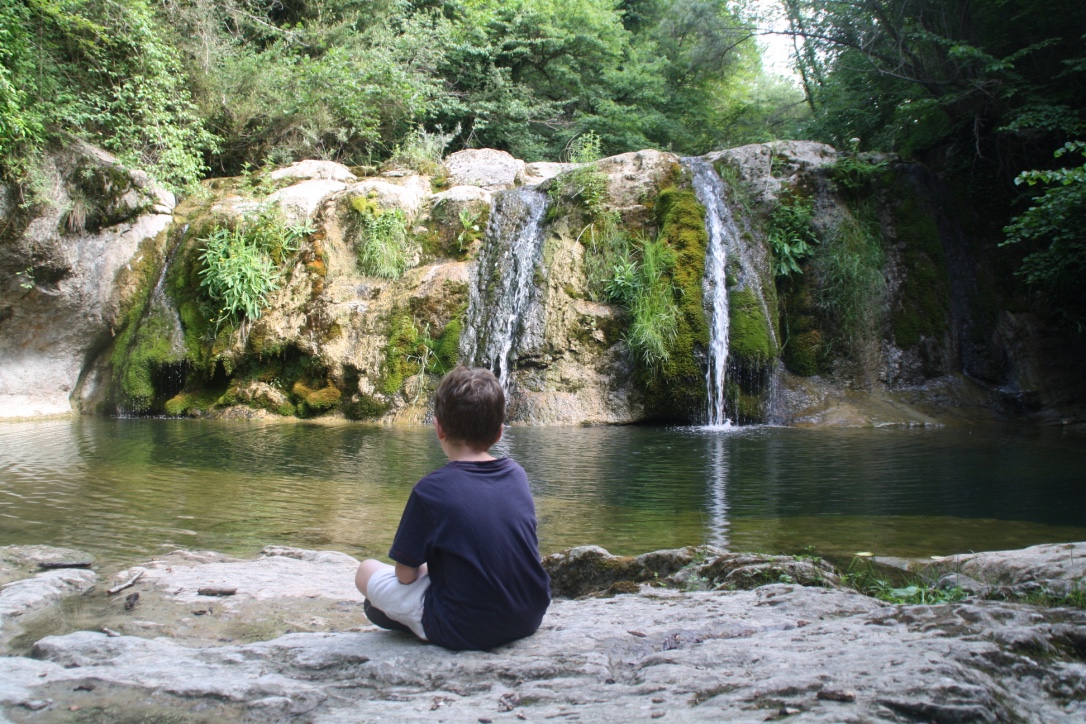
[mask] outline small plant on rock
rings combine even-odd
[[[255,216],[243,218],[233,228],[219,227],[200,240],[204,248],[200,255],[200,287],[215,304],[218,311],[214,320],[217,329],[222,323],[258,320],[270,294],[279,288],[280,268],[287,258],[298,250],[302,238],[313,230],[308,226],[287,226],[276,212],[263,210]]]
[[[608,179],[607,175],[599,171],[595,164],[601,158],[601,139],[595,132],[590,131],[573,139],[567,146],[565,154],[570,162],[580,166],[559,176],[552,184],[548,192],[551,202],[551,209],[557,209],[560,202],[565,201],[580,205],[593,218],[602,213],[607,194]]]
[[[768,237],[773,253],[773,262],[775,274],[780,277],[802,273],[801,265],[813,252],[817,239],[811,227],[813,212],[813,205],[809,199],[793,197],[783,199],[781,204],[775,209],[769,220]]]
[[[399,279],[407,268],[410,241],[408,233],[407,220],[402,210],[397,209],[385,210],[369,197],[359,196],[351,200],[351,206],[358,214],[356,218],[361,238],[358,244],[358,257],[360,269],[366,274],[389,279]]]

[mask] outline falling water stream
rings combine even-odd
[[[750,288],[760,302],[769,333],[776,347],[777,342],[771,316],[764,297],[759,269],[765,262],[757,257],[756,249],[745,243],[734,214],[727,202],[727,188],[710,163],[702,158],[688,157],[682,159],[682,163],[691,172],[696,199],[705,207],[705,225],[709,237],[703,285],[705,305],[710,321],[710,343],[706,379],[708,404],[707,421],[709,427],[729,427],[732,423],[726,408],[726,380],[728,369],[730,313],[729,306],[729,269],[735,277],[734,285],[736,289]]]
[[[471,365],[488,367],[497,375],[508,395],[517,348],[530,325],[532,308],[538,297],[538,290],[535,281],[536,270],[541,260],[543,245],[543,225],[547,196],[534,187],[525,187],[497,194],[487,229],[486,240],[475,267],[461,351]]]

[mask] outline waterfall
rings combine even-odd
[[[498,193],[491,213],[484,244],[473,273],[461,350],[463,356],[471,365],[489,368],[496,374],[508,396],[514,362],[519,347],[524,342],[531,324],[533,306],[540,294],[534,275],[543,255],[543,221],[548,197],[533,186]]]
[[[705,225],[709,237],[703,285],[705,305],[710,318],[710,345],[706,376],[707,398],[707,422],[710,427],[726,427],[732,424],[726,409],[726,380],[728,368],[730,314],[728,282],[729,264],[734,277],[733,285],[738,289],[751,288],[760,302],[770,335],[775,346],[778,344],[768,307],[763,294],[761,278],[757,270],[766,260],[756,258],[757,249],[743,242],[743,237],[731,207],[726,203],[727,191],[725,185],[709,161],[698,157],[682,158],[682,163],[691,173],[696,198],[705,209]]]
[[[728,236],[738,240],[739,233],[730,209],[723,203],[724,185],[709,163],[699,158],[683,158],[682,163],[691,171],[696,198],[706,208],[705,222],[709,240],[707,250],[703,286],[705,303],[710,319],[710,343],[706,379],[708,404],[707,415],[708,424],[713,427],[729,425],[725,403],[725,383],[728,357],[729,313],[726,271]]]
[[[157,315],[167,322],[169,327],[169,340],[172,354],[179,360],[183,360],[186,352],[180,314],[166,294],[166,279],[175,254],[180,247],[189,225],[185,223],[176,235],[176,240],[167,250],[160,273],[150,297],[149,315]]]

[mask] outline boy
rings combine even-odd
[[[419,637],[453,650],[493,648],[535,632],[550,601],[549,580],[538,555],[534,505],[524,470],[510,458],[496,459],[487,452],[501,437],[506,402],[500,383],[490,371],[459,366],[443,378],[434,396],[434,421],[437,437],[450,463],[421,479],[412,490],[389,554],[396,567],[370,559],[359,564],[355,583],[365,597],[365,613],[377,626],[412,632]]]

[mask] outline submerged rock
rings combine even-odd
[[[297,612],[359,601],[352,584],[354,560],[343,554],[268,547],[257,561],[243,561],[213,553],[180,551],[142,567],[145,573],[132,588],[142,593],[129,616],[135,636],[87,630],[41,638],[33,647],[33,658],[10,656],[0,659],[0,713],[20,721],[33,712],[56,719],[81,710],[80,716],[283,721],[461,721],[568,718],[594,722],[664,717],[684,721],[763,721],[795,714],[799,720],[1076,721],[1086,716],[1086,667],[1081,663],[1086,615],[1080,610],[981,600],[929,606],[889,605],[848,590],[777,582],[747,590],[694,591],[635,584],[630,595],[554,600],[537,634],[488,652],[451,652],[398,633],[367,626],[358,605],[310,633],[269,632],[240,643],[213,630],[184,642],[150,625],[177,616],[176,607],[192,608],[190,619],[226,618],[244,613],[257,619],[305,600]],[[682,581],[681,571],[726,580],[738,572],[772,564],[793,571],[824,566],[809,559],[727,553],[704,546],[618,558],[597,547],[585,547],[547,558],[555,584],[602,590],[628,577]],[[970,561],[995,576],[1007,576],[1038,560],[1044,569],[1034,579],[1080,575],[1056,564],[1085,543],[970,556]],[[230,584],[236,597],[200,597],[199,587]]]
[[[100,577],[88,568],[94,558],[85,552],[72,549],[37,545],[23,546],[7,546],[0,549],[0,641],[10,639],[18,619],[51,606],[68,597],[88,591]]]

